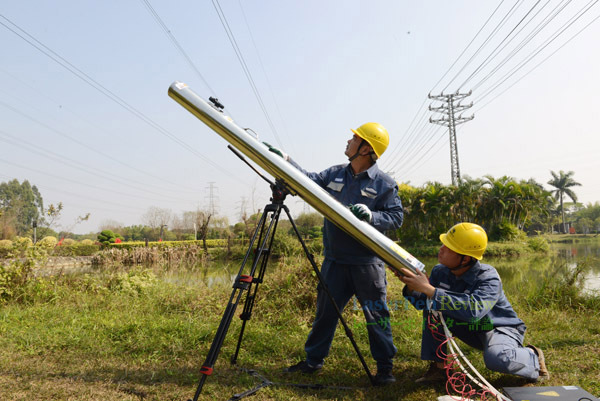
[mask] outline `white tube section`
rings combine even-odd
[[[332,197],[328,193],[293,166],[277,155],[269,151],[267,147],[243,129],[234,123],[232,119],[208,103],[191,90],[186,84],[176,81],[169,88],[168,93],[171,97],[242,153],[248,157],[266,171],[282,182],[289,188],[315,209],[341,229],[378,255],[390,268],[396,271],[404,267],[414,272],[424,269],[424,264],[414,257],[393,241],[367,223],[358,219],[351,211]]]

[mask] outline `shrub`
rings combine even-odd
[[[501,241],[510,241],[525,240],[526,234],[522,230],[518,229],[515,225],[505,222],[493,227],[491,231],[489,236],[490,240]]]
[[[142,293],[149,288],[155,285],[158,280],[154,273],[149,270],[133,270],[128,272],[121,272],[112,277],[109,283],[109,288],[114,291],[126,293],[132,295],[137,295]]]
[[[302,248],[298,239],[294,234],[293,236],[283,232],[284,231],[277,231],[272,245],[271,254],[275,256],[284,256],[297,255],[302,252]]]
[[[532,237],[534,238],[529,238],[527,242],[530,249],[536,252],[548,252],[549,250],[549,244],[547,240],[545,238],[541,237]]]
[[[57,244],[58,242],[57,238],[50,236],[46,236],[37,243],[36,245],[42,248],[46,249],[50,249],[54,248]]]
[[[121,239],[123,239],[121,235],[110,230],[104,230],[97,236],[98,240],[102,245],[107,246],[115,243],[117,239],[123,240]]]
[[[64,238],[62,241],[62,246],[70,246],[76,243],[76,241],[74,239],[70,238]]]
[[[22,260],[13,260],[7,265],[0,265],[0,303],[19,298],[23,296],[27,291],[27,284],[32,276],[31,272],[36,260],[32,258],[26,258]]]
[[[14,246],[15,246],[20,250],[25,250],[29,247],[33,246],[33,244],[32,240],[28,237],[17,237],[14,242]]]
[[[13,246],[13,242],[10,240],[0,240],[0,258],[4,258],[8,256],[12,250]]]
[[[203,246],[203,240],[185,240],[183,241],[164,241],[160,242],[156,241],[148,241],[148,247],[169,248]],[[142,247],[146,247],[145,241],[127,241],[129,242],[115,243],[109,243],[110,248],[125,249],[130,249]],[[227,239],[207,239],[206,242],[208,248],[221,247],[227,247]]]
[[[53,251],[53,255],[58,256],[90,256],[97,252],[100,248],[99,245],[94,244],[91,240],[89,243],[78,243],[76,242],[71,245],[55,247]]]

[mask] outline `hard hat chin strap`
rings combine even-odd
[[[448,267],[449,270],[453,271],[462,269],[466,267],[469,267],[475,264],[475,259],[472,257],[470,257],[469,263],[467,265],[463,265],[464,259],[466,255],[461,255],[461,258],[458,266],[453,268]]]
[[[359,153],[361,148],[365,143],[369,143],[367,141],[363,139],[357,149],[356,153],[352,156],[347,159],[351,162],[361,155]],[[372,163],[374,163],[377,159],[377,157],[374,151],[372,151],[368,154],[371,155]]]
[[[359,155],[360,157],[359,153],[361,148],[366,141],[363,139],[357,149],[356,153],[352,156],[347,159],[351,162],[357,158]]]

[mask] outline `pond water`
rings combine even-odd
[[[542,282],[544,278],[554,279],[558,275],[572,275],[578,268],[583,268],[581,284],[583,292],[595,295],[600,295],[600,239],[594,242],[569,244],[563,243],[555,243],[551,245],[551,252],[546,255],[527,255],[523,257],[509,258],[484,258],[484,262],[493,265],[498,271],[503,280],[503,284],[507,292],[522,290],[524,284],[529,288]],[[216,262],[184,268],[180,267],[166,268],[154,265],[159,277],[167,282],[184,284],[189,287],[198,284],[203,284],[209,287],[222,285],[230,286],[234,280],[240,268],[241,261],[231,261],[227,262]],[[39,270],[36,275],[91,273],[103,270],[89,266],[69,268],[57,267],[58,271],[50,266]],[[428,272],[437,262],[437,258],[427,258],[419,258],[425,265]],[[267,273],[276,266],[276,262],[270,262]],[[243,273],[248,274],[249,263]]]
[[[571,269],[575,269],[579,264],[585,264],[587,268],[585,274],[584,287],[584,291],[600,296],[600,240],[594,243],[560,244],[553,244],[553,250],[557,256],[556,257],[564,263]]]
[[[585,294],[600,295],[600,240],[596,242],[568,244],[562,243],[552,243],[549,255],[528,255],[521,257],[502,258],[494,257],[484,258],[483,262],[494,266],[498,271],[503,281],[503,285],[509,291],[522,289],[523,284],[529,286],[541,283],[543,278],[552,278],[559,274],[573,274],[579,265],[583,270],[581,275],[582,289]],[[437,258],[421,258],[422,262],[426,264],[428,272],[437,262]]]
[[[523,288],[524,283],[529,287],[541,283],[543,278],[553,278],[559,275],[572,275],[579,266],[585,268],[581,276],[583,292],[600,296],[600,240],[592,243],[560,244],[552,244],[550,253],[546,255],[528,255],[523,257],[509,258],[485,258],[484,262],[493,265],[498,270],[507,291],[515,291]],[[174,269],[161,274],[164,280],[170,282],[187,284],[202,283],[210,287],[216,285],[231,285],[240,268],[241,262],[236,261],[227,263],[213,262],[206,266],[198,266],[190,270]],[[428,271],[437,263],[437,258],[419,258],[425,264]],[[269,268],[274,267],[276,263],[270,263]]]

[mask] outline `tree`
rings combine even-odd
[[[159,228],[162,226],[169,224],[172,218],[172,214],[171,210],[152,206],[148,210],[142,217],[144,223],[150,227],[154,229]]]
[[[99,227],[100,231],[109,230],[113,231],[114,232],[120,232],[122,231],[124,227],[122,223],[115,220],[110,219],[106,219],[101,222],[101,223]]]
[[[209,211],[205,211],[197,210],[195,213],[195,222],[197,229],[198,237],[195,239],[202,239],[203,243],[203,247],[206,253],[208,252],[206,241],[206,239],[208,232],[209,225],[212,215]]]
[[[48,228],[51,228],[58,220],[63,209],[63,205],[61,201],[57,205],[51,204],[49,206],[43,213],[44,217],[43,218],[44,225]]]
[[[588,228],[589,232],[595,232],[597,233],[600,229],[600,203],[598,202],[593,203],[595,204],[589,203],[584,207],[578,210],[575,214],[575,218],[577,219],[576,224],[581,225],[585,224]],[[578,231],[583,231],[579,227]]]
[[[161,239],[159,233],[163,233],[164,230],[172,220],[172,211],[168,209],[160,208],[152,206],[148,210],[142,217],[143,221],[147,225],[151,228],[153,232],[152,236]]]
[[[457,222],[464,221],[474,222],[485,228],[488,234],[494,232],[499,233],[508,227],[521,230],[528,228],[530,232],[546,230],[551,217],[551,207],[554,203],[550,192],[544,190],[542,185],[531,179],[518,181],[512,177],[504,176],[497,179],[489,175],[481,179],[466,178],[457,186],[448,186],[435,182],[429,182],[421,187],[413,187],[406,183],[399,184],[399,193],[404,209],[404,224],[396,233],[396,237],[402,241],[415,241],[436,239],[438,235]]]
[[[320,237],[323,224],[323,217],[318,213],[313,212],[311,213],[301,213],[295,220],[296,225],[299,232],[305,239],[309,238]],[[290,227],[289,233],[293,235],[293,228]]]
[[[572,177],[574,174],[573,170],[566,173],[561,169],[557,175],[554,171],[551,171],[553,178],[547,182],[548,184],[556,188],[553,192],[556,200],[559,200],[563,226],[563,233],[567,233],[565,219],[563,198],[566,194],[575,204],[577,201],[577,197],[571,188],[575,186],[581,186],[581,184],[575,181]]]
[[[43,202],[42,197],[35,185],[33,187],[26,179],[21,183],[16,179],[6,182],[0,183],[0,211],[2,211],[2,216],[0,221],[1,237],[8,237],[7,233],[12,232],[17,235],[22,235],[29,230],[33,222],[39,220],[43,211]]]

